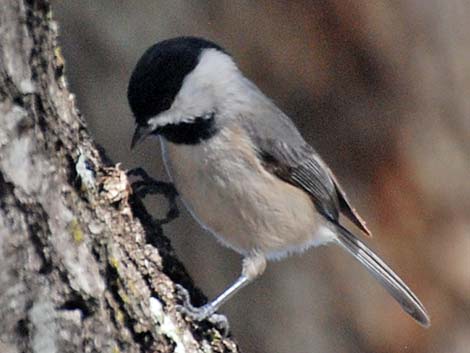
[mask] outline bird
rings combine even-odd
[[[223,244],[242,256],[241,275],[216,297],[203,306],[195,307],[187,300],[179,310],[192,319],[199,321],[211,318],[221,306],[241,289],[263,274],[268,261],[275,260],[324,244],[337,244],[353,256],[377,280],[411,317],[424,327],[430,326],[430,318],[422,303],[404,282],[371,250],[350,230],[340,222],[340,216],[347,218],[362,234],[371,235],[364,221],[352,205],[337,178],[312,146],[307,143],[291,119],[249,79],[241,71],[230,54],[221,46],[207,39],[189,36],[183,36],[160,41],[147,49],[138,61],[130,77],[127,93],[128,100],[136,125],[131,144],[132,148],[150,136],[159,137],[166,172],[178,191],[184,205],[199,225]]]

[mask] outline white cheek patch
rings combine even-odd
[[[155,129],[169,124],[176,125],[180,123],[191,123],[197,118],[210,119],[223,102],[227,95],[226,91],[232,83],[240,81],[240,73],[231,57],[215,49],[206,49],[201,53],[200,60],[198,64],[193,71],[186,76],[180,89],[169,109],[148,120],[148,124]]]
[[[169,110],[158,115],[148,120],[148,125],[152,127],[152,130],[169,125],[177,125],[183,123],[193,123],[197,119],[209,120],[213,118],[214,112],[208,112],[198,116],[193,115],[189,115],[183,116]]]

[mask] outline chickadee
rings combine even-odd
[[[128,100],[137,124],[131,147],[151,136],[160,136],[164,163],[169,176],[179,192],[186,207],[198,223],[224,244],[243,256],[242,271],[238,279],[217,297],[204,306],[196,308],[187,303],[184,312],[195,320],[202,320],[209,317],[234,294],[261,275],[266,267],[267,260],[278,259],[327,243],[339,244],[367,269],[414,319],[424,326],[430,326],[430,318],[420,301],[401,279],[376,255],[339,222],[340,213],[346,217],[364,233],[370,235],[365,223],[352,206],[335,176],[316,152],[303,138],[291,120],[249,80],[243,75],[229,54],[220,46],[204,39],[192,37],[179,37],[159,42],[149,48],[139,60],[131,76],[128,88]]]

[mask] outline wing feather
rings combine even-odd
[[[337,224],[340,212],[366,234],[371,235],[363,220],[352,206],[343,189],[333,174],[314,149],[302,137],[289,117],[283,113],[270,101],[260,94],[255,97],[257,101],[257,109],[256,114],[241,114],[239,122],[245,128],[260,156],[266,169],[281,179],[293,185],[302,189],[310,195],[314,204],[318,211]],[[257,92],[255,87],[252,92]]]
[[[345,192],[334,175],[324,162],[312,147],[305,142],[300,146],[293,147],[284,142],[272,140],[263,140],[258,139],[257,147],[260,155],[264,163],[265,168],[281,179],[306,191],[311,197],[318,211],[330,219],[337,222],[339,217],[340,212],[352,222],[367,235],[372,235],[364,221],[350,203]]]

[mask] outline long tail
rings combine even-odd
[[[401,306],[404,310],[418,322],[425,327],[430,327],[430,318],[421,302],[403,281],[375,254],[364,244],[360,241],[350,232],[340,224],[334,224],[338,232],[338,236],[339,244],[346,250],[372,274]]]

